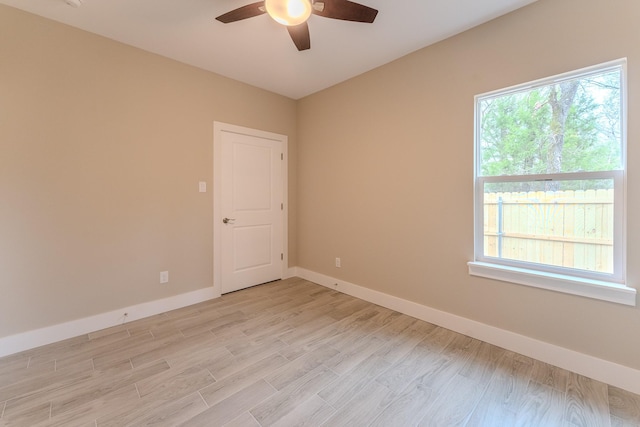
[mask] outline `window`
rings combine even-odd
[[[471,274],[627,304],[635,305],[635,289],[625,287],[625,113],[625,59],[612,62],[514,87],[476,96],[475,101],[475,261],[468,264]]]

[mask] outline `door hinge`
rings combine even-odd
[[[281,210],[283,210],[283,203],[281,203]]]
[[[283,260],[283,253],[281,253],[281,260]]]
[[[281,160],[285,159],[283,157],[283,153],[281,153]]]

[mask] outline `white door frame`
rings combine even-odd
[[[222,188],[221,177],[222,145],[222,132],[229,132],[268,139],[279,140],[282,144],[283,161],[282,168],[282,191],[284,207],[282,211],[283,249],[282,278],[285,278],[288,270],[288,150],[288,136],[235,125],[214,121],[213,136],[213,259],[213,283],[214,293],[216,297],[220,296],[222,291],[221,262],[221,239],[222,219],[221,200]]]

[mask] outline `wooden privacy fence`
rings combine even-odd
[[[595,271],[613,273],[613,189],[599,189],[595,190],[484,193],[484,254],[490,256]]]

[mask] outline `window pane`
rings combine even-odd
[[[485,97],[478,100],[478,129],[480,160],[479,176],[523,175],[591,171],[618,170],[622,169],[621,104],[621,70],[617,68],[520,91]]]
[[[483,200],[484,216],[484,255],[490,257],[613,274],[613,236],[614,200],[613,179],[596,179],[592,180],[582,180],[485,183]]]

